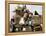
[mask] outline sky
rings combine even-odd
[[[42,6],[40,5],[26,5],[26,8],[30,10],[29,11],[33,13],[34,15],[34,11],[37,10],[37,13],[38,11],[39,15],[42,15]],[[21,7],[23,7],[23,6],[21,3],[20,5],[18,4],[10,4],[10,20],[14,15],[15,13],[12,12],[17,8],[18,5]]]

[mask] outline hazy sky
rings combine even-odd
[[[37,13],[38,11],[39,15],[42,15],[42,6],[38,5],[26,5],[27,9],[30,9],[28,10],[34,14],[34,11],[37,10]],[[18,4],[10,4],[10,18],[12,18],[12,17],[15,13],[12,12],[17,8]],[[19,6],[23,7],[24,6],[20,4]]]

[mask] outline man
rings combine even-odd
[[[15,28],[14,24],[15,26],[14,15],[12,19],[11,17],[11,26],[12,32],[16,31],[14,30]]]

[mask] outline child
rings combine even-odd
[[[29,27],[30,26],[32,31],[34,31],[33,19],[31,18],[33,18],[33,14],[31,13],[29,13],[28,22]]]

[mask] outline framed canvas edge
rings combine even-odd
[[[8,8],[8,3],[23,3],[24,2],[25,4],[28,3],[26,4],[32,3],[30,4],[34,4],[38,5],[36,4],[40,3],[40,5],[44,6],[41,8],[44,8],[44,9],[42,9],[43,17],[43,32],[40,33],[44,33],[45,32],[45,7],[45,3],[36,2],[29,2],[29,3],[23,1],[23,2],[21,1],[5,1],[5,35],[16,35],[27,34],[37,34],[41,32],[33,32],[29,33],[31,32],[26,32],[14,33],[8,33],[8,25],[7,27],[8,23],[8,19],[9,21],[8,17],[9,15],[8,10],[9,6]]]

